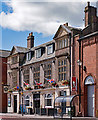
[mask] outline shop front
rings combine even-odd
[[[15,93],[8,93],[8,103],[7,112],[10,113],[19,113],[19,93],[17,92],[13,92]]]

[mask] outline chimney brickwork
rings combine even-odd
[[[27,48],[29,48],[29,49],[33,47],[34,47],[34,39],[33,32],[29,33],[29,36],[27,38]]]
[[[90,6],[90,2],[89,1],[86,7],[85,8],[85,12],[84,10],[85,14],[85,27],[87,27],[87,26],[92,24],[95,20],[97,16],[97,8],[96,8],[92,6]]]

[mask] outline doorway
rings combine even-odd
[[[17,113],[17,95],[14,95],[14,113]]]
[[[35,114],[40,114],[40,94],[33,94],[33,98],[34,108]]]
[[[93,117],[94,115],[94,85],[88,85],[87,88],[87,104],[88,116],[89,116]]]
[[[90,117],[94,117],[94,112],[95,106],[94,108],[95,104],[94,101],[95,103],[94,89],[94,80],[92,76],[88,76],[85,81],[85,86],[87,87],[86,91],[87,89],[87,115]]]

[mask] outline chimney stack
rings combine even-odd
[[[92,24],[94,19],[96,18],[97,14],[97,9],[95,7],[91,6],[90,7],[90,2],[87,2],[87,6],[85,8],[85,12],[84,10],[85,14],[85,27]]]
[[[33,47],[34,47],[34,39],[33,32],[29,33],[29,36],[27,38],[27,48],[29,48],[29,49]]]

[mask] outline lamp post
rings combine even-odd
[[[22,117],[23,115],[23,88],[21,86],[21,90],[22,100]]]

